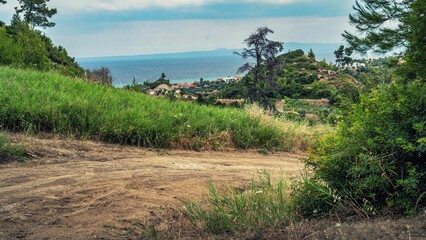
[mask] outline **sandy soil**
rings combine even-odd
[[[12,163],[0,166],[0,239],[125,239],[125,236],[114,236],[109,226],[114,226],[122,222],[138,220],[158,223],[162,221],[161,215],[169,209],[181,208],[184,201],[198,199],[207,193],[207,185],[209,178],[220,185],[227,181],[237,185],[246,185],[258,170],[264,169],[271,170],[275,175],[298,176],[302,166],[301,161],[302,155],[283,153],[264,155],[254,152],[202,152],[153,150],[83,141],[63,140],[47,138],[36,138],[21,136],[13,136],[15,142],[24,142],[36,158],[26,163]]]

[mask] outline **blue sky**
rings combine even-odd
[[[57,23],[56,27],[44,31],[59,45],[63,45],[71,55],[78,57],[111,56],[209,50],[220,48],[243,48],[243,40],[259,26],[268,26],[274,30],[275,34],[271,35],[271,39],[287,42],[309,42],[322,43],[341,42],[343,38],[339,35],[345,30],[352,29],[348,23],[348,17],[354,0],[205,0],[71,0],[51,0],[49,6],[58,8],[58,14],[51,20]],[[17,0],[8,0],[8,4],[0,6],[0,19],[6,22],[10,19]]]

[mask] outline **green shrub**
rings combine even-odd
[[[415,81],[406,85],[395,83],[380,87],[369,94],[362,95],[360,104],[353,105],[349,115],[346,120],[339,125],[337,134],[333,136],[325,136],[307,163],[315,169],[315,178],[325,182],[332,188],[340,192],[350,193],[354,201],[365,209],[390,210],[397,213],[412,214],[425,205],[426,201],[426,163],[426,84],[419,81]]]
[[[336,206],[337,201],[340,201],[340,197],[336,190],[332,189],[325,184],[313,178],[310,178],[305,175],[301,181],[296,182],[291,192],[291,197],[293,214],[302,218],[320,217],[326,215],[332,211]]]

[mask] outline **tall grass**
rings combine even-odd
[[[211,233],[219,234],[224,233],[242,233],[248,231],[259,234],[266,229],[270,230],[288,223],[291,219],[291,205],[289,202],[288,194],[286,194],[286,186],[285,182],[281,180],[274,184],[271,180],[270,173],[263,171],[258,174],[258,179],[253,179],[249,187],[245,190],[241,191],[230,188],[224,193],[220,192],[216,186],[211,182],[209,184],[209,195],[206,203],[199,203],[191,202],[187,203],[184,209],[184,213],[194,225]]]
[[[261,125],[265,125],[270,126],[277,131],[284,133],[287,138],[287,140],[282,142],[286,149],[299,150],[306,150],[311,147],[315,144],[318,137],[327,134],[331,133],[335,130],[330,125],[324,124],[318,124],[312,125],[307,122],[292,121],[292,120],[272,116],[270,112],[266,111],[257,105],[253,104],[251,105],[247,105],[244,110],[248,113],[251,117],[259,120]]]
[[[23,131],[36,133],[42,131],[83,138],[89,138],[114,143],[119,143],[150,147],[197,149],[219,149],[227,147],[246,148],[261,148],[285,150],[293,150],[303,145],[309,144],[307,139],[299,140],[294,139],[294,134],[299,130],[287,129],[265,122],[262,118],[237,109],[221,109],[209,106],[201,106],[194,103],[188,103],[155,98],[137,93],[89,83],[82,80],[65,77],[56,74],[12,69],[0,67],[0,127],[13,131]]]

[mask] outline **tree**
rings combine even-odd
[[[396,1],[382,0],[357,0],[354,7],[355,13],[350,15],[350,23],[355,26],[360,35],[356,35],[345,31],[342,35],[354,50],[363,53],[371,50],[375,52],[383,53],[396,50],[400,50],[405,51],[405,59],[409,77],[426,75],[426,2],[423,0],[400,0]]]
[[[351,48],[345,48],[342,44],[334,53],[336,57],[336,65],[342,67],[349,64],[352,60],[351,56],[353,52],[353,49]]]
[[[315,56],[316,58],[314,51],[313,53],[312,47],[308,53],[308,57],[313,60],[315,60]]]
[[[86,75],[88,80],[93,82],[105,85],[112,86],[113,79],[111,75],[110,69],[106,67],[100,67],[102,68],[92,70],[92,71],[88,69],[86,71]]]
[[[49,17],[50,18],[57,13],[57,8],[48,8],[47,3],[51,0],[18,0],[20,6],[15,8],[17,14],[23,14],[23,20],[33,29],[38,26],[38,27],[47,28],[54,27],[55,23],[49,21]]]
[[[6,24],[4,22],[0,20],[0,27],[4,26]],[[0,0],[0,4],[6,4],[7,2],[8,1],[2,0]]]
[[[270,104],[263,87],[259,87],[259,83],[263,83],[265,86],[265,77],[261,75],[262,69],[265,63],[269,71],[268,74],[269,85],[273,82],[274,74],[273,68],[277,62],[276,59],[276,55],[283,50],[283,44],[280,42],[272,41],[267,38],[267,35],[274,32],[267,27],[259,27],[256,32],[251,34],[244,42],[247,46],[241,53],[234,52],[244,59],[254,58],[256,63],[246,63],[238,69],[239,74],[250,70],[253,74],[252,82],[247,76],[246,79],[246,85],[248,89],[248,100],[252,102],[258,100],[259,94],[262,98],[263,104],[265,108],[273,109],[274,107]]]

